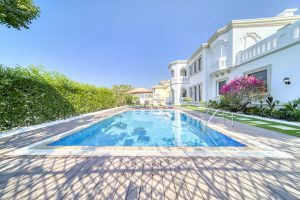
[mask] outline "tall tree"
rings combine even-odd
[[[10,28],[14,28],[19,30],[22,28],[29,29],[29,25],[32,21],[34,19],[38,18],[40,14],[40,10],[39,7],[35,6],[32,0],[0,0],[0,23],[5,25]]]
[[[117,101],[117,105],[120,106],[127,104],[128,104],[132,103],[132,95],[128,94],[129,91],[133,89],[134,88],[130,85],[122,84],[120,85],[114,85],[112,86],[112,90],[114,91]]]

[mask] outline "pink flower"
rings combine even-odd
[[[222,95],[230,94],[233,95],[245,90],[251,92],[259,91],[260,92],[265,92],[266,90],[266,88],[263,80],[257,79],[256,77],[252,76],[240,76],[242,77],[237,77],[229,82],[229,83],[223,86],[220,91]]]

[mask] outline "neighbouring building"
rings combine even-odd
[[[148,102],[150,104],[152,104],[153,92],[154,91],[143,88],[138,88],[134,89],[128,92],[128,93],[133,95],[139,98],[137,100],[140,104],[144,104]]]
[[[253,19],[233,20],[227,25],[217,30],[210,38],[207,43],[203,43],[191,56],[188,60],[178,60],[174,61],[169,64],[169,69],[171,73],[171,95],[172,103],[178,105],[183,104],[183,97],[191,97],[194,103],[216,99],[219,95],[221,87],[229,81],[238,76],[247,75],[253,75],[264,80],[267,84],[269,94],[282,102],[286,102],[300,97],[300,15],[295,15],[296,9],[287,9],[274,17]]]
[[[169,104],[171,103],[170,94],[170,80],[162,80],[164,81],[160,81],[159,84],[152,87],[153,91],[153,102],[155,102],[155,101],[159,104]]]

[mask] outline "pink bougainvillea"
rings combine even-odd
[[[238,108],[239,106],[242,111],[248,104],[249,104],[253,101],[262,99],[266,93],[267,89],[266,90],[266,85],[263,80],[257,79],[256,77],[252,76],[240,76],[242,77],[237,77],[221,88],[220,92],[224,99],[235,107]]]
[[[251,93],[258,92],[264,92],[266,91],[266,87],[264,81],[256,78],[257,77],[251,76],[241,76],[243,77],[238,77],[232,80],[221,88],[221,93],[222,95],[230,93],[238,93],[242,91],[253,92]]]

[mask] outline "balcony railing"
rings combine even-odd
[[[250,47],[244,50],[237,53],[236,58],[236,65],[239,65],[256,58],[267,54],[272,52],[289,45],[295,42],[300,41],[300,21],[298,21],[279,30],[274,34],[264,39]]]
[[[211,72],[217,71],[218,70],[225,69],[228,65],[226,57],[221,57],[215,61],[211,66]]]
[[[172,77],[171,82],[172,84],[177,83],[185,83],[183,84],[189,83],[189,78],[187,77],[178,77],[176,78],[177,77],[173,78]]]

